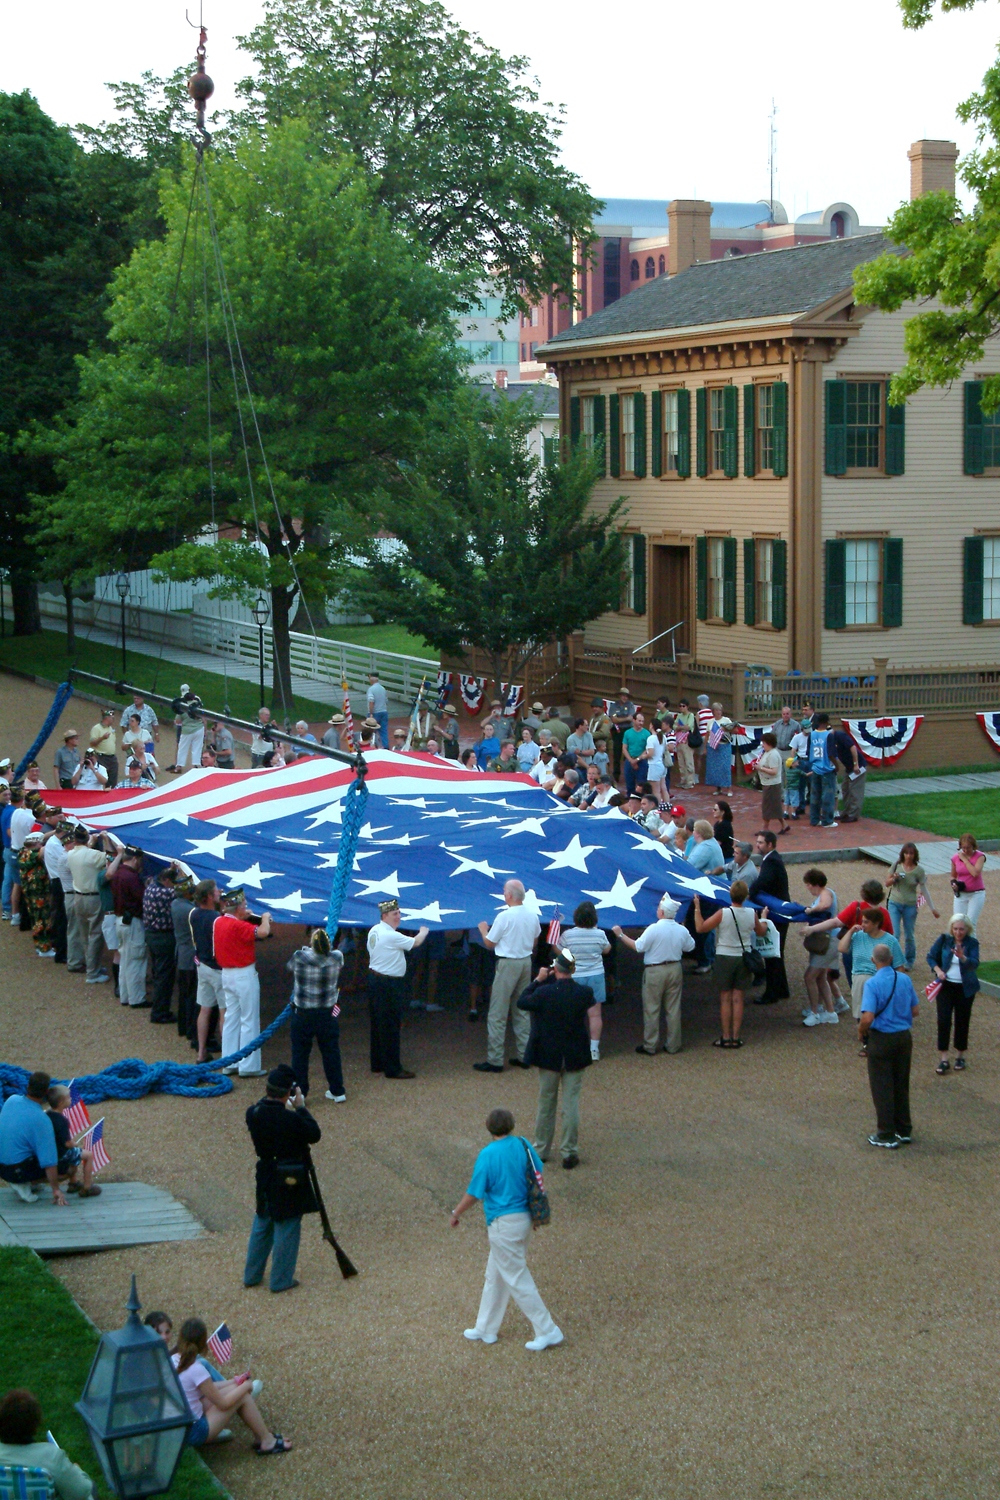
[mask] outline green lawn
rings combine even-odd
[[[1000,838],[1000,791],[982,790],[978,791],[938,794],[930,793],[868,799],[865,809],[866,816],[958,839],[964,832],[973,832],[978,839]]]
[[[64,681],[70,666],[117,678],[121,675],[121,649],[100,643],[86,641],[80,632],[77,636],[77,649],[72,659],[66,655],[65,634],[45,630],[36,636],[3,639],[0,643],[0,664],[31,674],[57,681]],[[149,691],[171,696],[177,692],[182,680],[186,680],[209,708],[224,712],[227,684],[223,674],[183,667],[164,659],[127,650],[129,680]],[[259,687],[254,683],[230,677],[228,683],[228,702],[232,715],[249,720],[255,719],[259,704]],[[301,697],[295,697],[296,715],[313,722],[329,718],[330,705]],[[79,678],[80,690],[106,695],[100,686]],[[131,700],[108,689],[107,698],[123,705]],[[169,719],[169,710],[161,706],[158,717]],[[266,699],[271,700],[269,685]]]
[[[0,1249],[0,1368],[0,1391],[23,1386],[32,1391],[41,1403],[43,1414],[42,1438],[48,1428],[70,1457],[98,1482],[97,1493],[104,1500],[112,1494],[101,1477],[98,1461],[74,1404],[81,1396],[99,1337],[60,1283],[30,1249]],[[219,1489],[209,1472],[190,1449],[183,1454],[172,1491],[189,1500],[218,1500]],[[128,1286],[123,1280],[121,1325],[125,1323]]]
[[[995,984],[1000,984],[1000,961],[989,961],[985,962],[981,962],[978,967],[978,973],[980,980]]]
[[[330,625],[319,628],[318,634],[329,639],[385,651],[437,660],[440,653],[420,637],[410,634],[404,627],[391,624],[375,624],[371,625]]]

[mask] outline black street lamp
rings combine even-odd
[[[259,642],[259,670],[260,692],[260,708],[265,707],[265,681],[264,630],[268,622],[270,613],[268,603],[261,592],[251,610],[258,628]]]
[[[102,1335],[81,1400],[75,1406],[86,1425],[107,1482],[119,1500],[134,1500],[167,1492],[172,1482],[192,1419],[164,1340],[141,1322],[134,1274],[128,1304],[129,1318],[122,1330]]]
[[[122,674],[123,680],[127,680],[126,647],[126,603],[129,596],[130,588],[128,575],[123,572],[118,575],[116,586],[120,601],[121,638],[122,656]]]

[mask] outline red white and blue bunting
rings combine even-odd
[[[439,671],[437,675],[437,694],[436,705],[439,710],[445,706],[450,695],[453,675],[450,671]]]
[[[741,758],[744,767],[748,768],[756,762],[761,752],[761,738],[764,732],[774,726],[769,724],[757,726],[734,725],[730,732],[730,738]]]
[[[995,748],[1000,752],[1000,712],[979,712],[976,716],[984,732]]]
[[[460,690],[463,703],[467,711],[471,714],[477,713],[483,702],[486,680],[470,675],[460,674],[459,679]]]
[[[862,720],[845,718],[844,723],[866,761],[874,765],[886,765],[894,763],[904,754],[923,720],[923,714]]]
[[[523,701],[523,684],[500,683],[500,697],[506,714],[516,714]]]

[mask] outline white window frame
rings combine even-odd
[[[765,383],[757,386],[756,391],[755,409],[757,433],[757,445],[756,458],[758,472],[773,472],[774,457],[773,384]]]
[[[983,537],[983,621],[1000,621],[1000,537]]]
[[[620,401],[621,423],[621,463],[623,474],[635,475],[635,412],[634,391],[622,394]]]
[[[663,405],[663,473],[668,474],[678,473],[679,453],[679,390],[667,390],[662,393]]]
[[[722,537],[708,536],[707,541],[707,599],[708,615],[710,619],[724,619],[725,554],[724,541]]]
[[[878,539],[848,539],[845,544],[845,626],[850,627],[877,627],[881,620],[881,579],[882,545]]]
[[[723,472],[725,467],[725,387],[715,386],[708,389],[708,455],[710,472],[717,473]]]
[[[583,449],[588,452],[593,452],[595,437],[595,428],[594,421],[596,396],[592,395],[586,395],[581,398],[581,436]]]
[[[773,583],[774,543],[773,539],[757,539],[754,549],[755,570],[754,591],[756,623],[773,625],[774,607]]]

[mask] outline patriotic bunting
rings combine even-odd
[[[979,712],[976,716],[984,732],[995,748],[1000,752],[1000,712]]]
[[[436,709],[441,710],[445,705],[450,695],[453,676],[452,672],[439,671],[437,675],[437,692]]]
[[[471,714],[477,714],[484,699],[485,680],[474,676],[460,674],[459,679],[460,690],[463,703],[467,711]]]
[[[516,684],[500,683],[500,697],[506,713],[515,715],[523,701],[523,684]]]
[[[862,720],[845,718],[844,723],[866,761],[874,765],[888,765],[897,761],[904,754],[923,720],[922,715]]]
[[[732,742],[740,756],[744,767],[748,769],[756,762],[761,752],[762,734],[774,726],[769,725],[755,726],[734,725],[730,732]]]

